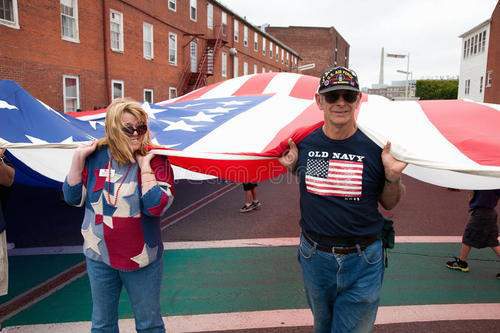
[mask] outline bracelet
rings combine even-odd
[[[154,172],[150,171],[145,171],[147,172],[141,172],[141,175],[152,174],[154,175]]]
[[[401,181],[401,177],[400,177],[396,180],[392,181],[386,178],[385,179],[385,183],[390,184],[395,184],[400,182]]]

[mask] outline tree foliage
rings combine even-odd
[[[458,80],[417,80],[416,85],[416,97],[418,97],[422,100],[453,99],[457,99],[458,93]]]

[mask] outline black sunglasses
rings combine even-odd
[[[337,102],[340,97],[341,96],[348,103],[353,103],[357,100],[359,93],[360,92],[349,90],[334,90],[323,94],[324,97],[326,102],[330,104]]]
[[[131,126],[133,125],[128,124],[124,124],[122,127],[122,131],[128,136],[133,136],[136,131],[139,136],[142,135],[143,135],[147,132],[148,128],[146,124],[141,124],[136,127]]]

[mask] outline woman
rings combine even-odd
[[[64,198],[68,204],[78,206],[85,205],[85,212],[82,228],[84,239],[84,251],[91,288],[93,304],[92,319],[92,332],[118,332],[118,300],[123,285],[127,291],[132,305],[137,330],[143,332],[165,332],[160,310],[160,289],[162,278],[162,258],[163,249],[160,231],[160,218],[171,204],[173,200],[173,174],[172,169],[166,157],[156,156],[147,152],[147,147],[151,144],[147,123],[147,114],[138,103],[130,99],[117,99],[108,106],[105,123],[105,137],[75,151],[69,173],[63,185]]]

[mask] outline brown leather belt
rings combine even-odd
[[[323,252],[337,254],[341,254],[343,255],[358,252],[358,247],[360,252],[365,249],[370,245],[377,239],[376,237],[370,238],[365,241],[363,245],[345,247],[331,246],[326,246],[319,244],[313,240],[304,232],[301,232],[304,238],[310,245]]]

